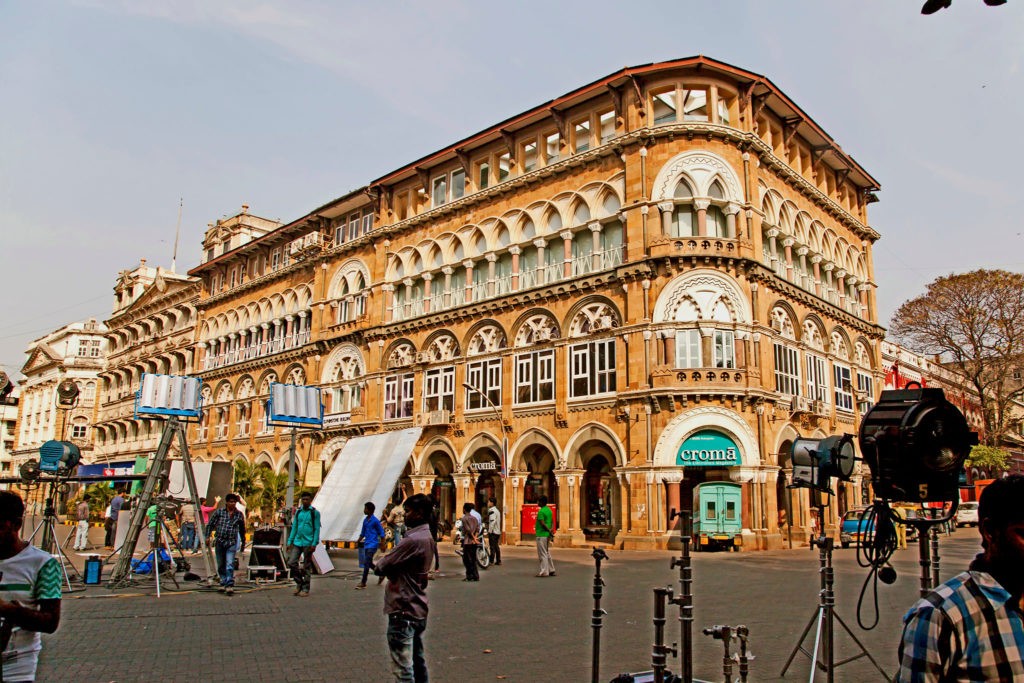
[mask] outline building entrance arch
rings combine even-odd
[[[504,488],[501,473],[501,467],[500,454],[490,447],[484,447],[476,450],[469,458],[466,468],[470,475],[474,493],[472,502],[482,515],[491,497],[495,498],[500,508],[503,503]]]
[[[455,483],[452,475],[455,469],[454,461],[450,454],[443,450],[436,450],[427,457],[428,471],[433,474],[434,478],[431,485],[431,494],[439,509],[439,525],[442,532],[446,533],[454,526],[455,514]]]

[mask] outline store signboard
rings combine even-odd
[[[677,454],[677,465],[687,467],[723,467],[738,466],[742,464],[739,448],[732,439],[720,432],[711,430],[702,430],[693,434],[684,441]]]
[[[343,426],[347,425],[351,423],[351,412],[344,412],[342,413],[334,413],[323,416],[323,426],[325,429]]]
[[[486,471],[498,471],[498,463],[491,461],[487,461],[485,462],[474,462],[469,464],[470,469],[477,472]]]

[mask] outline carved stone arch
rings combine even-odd
[[[713,315],[722,304],[733,314],[733,322],[748,323],[753,319],[748,299],[741,290],[739,285],[732,277],[713,269],[695,269],[678,276],[669,282],[662,290],[654,306],[653,322],[673,321],[681,303],[687,298],[697,301],[702,319],[713,320]]]
[[[487,432],[477,432],[467,443],[460,454],[457,462],[457,471],[463,472],[467,471],[467,466],[470,459],[476,452],[483,448],[487,448],[494,451],[500,458],[501,448],[501,443],[499,439],[493,435]]]
[[[412,341],[403,337],[392,342],[385,350],[384,354],[385,364],[385,368],[403,367],[412,365],[415,360],[416,348]]]
[[[365,361],[361,349],[353,343],[346,342],[339,345],[332,350],[324,363],[320,380],[322,384],[329,384],[344,379],[355,379],[339,377],[339,373],[343,374],[354,369],[351,366],[354,360],[359,377],[365,373]]]
[[[550,312],[544,309],[535,308],[527,311],[516,320],[512,327],[512,336],[514,340],[512,346],[518,348],[551,341],[561,337],[560,329],[558,322]]]
[[[441,251],[444,264],[456,263],[459,259],[455,256],[455,245],[458,241],[458,237],[452,232],[443,232],[435,237],[434,241]]]
[[[256,384],[258,395],[263,396],[269,395],[269,384],[279,382],[278,374],[273,369],[268,369],[262,373]]]
[[[862,282],[866,282],[867,276],[866,255],[861,252],[858,255],[855,267],[855,274]]]
[[[288,384],[306,385],[307,381],[305,368],[299,363],[291,363],[286,369],[282,376],[283,378],[282,382]]]
[[[439,452],[444,453],[451,461],[453,472],[459,460],[456,450],[452,442],[446,437],[438,436],[429,440],[419,451],[414,457],[413,464],[413,473],[423,476],[433,476],[435,473],[432,468],[431,464],[432,456]]]
[[[549,200],[541,200],[531,204],[526,208],[534,223],[537,236],[550,236],[560,231],[565,224],[565,220],[560,211],[559,207],[553,202]]]
[[[277,464],[274,469],[275,473],[282,474],[288,472],[289,460],[289,454],[286,449],[278,458]],[[301,488],[301,474],[305,463],[301,457],[295,457],[295,477],[297,488]]]
[[[822,351],[827,351],[826,342],[827,339],[825,327],[821,319],[815,314],[811,313],[806,316],[802,322],[800,330],[800,341],[810,348]]]
[[[622,323],[622,316],[617,306],[609,299],[603,296],[592,296],[581,300],[571,307],[565,318],[564,328],[568,337],[576,337],[585,336],[599,331],[620,327]]]
[[[621,212],[622,202],[622,196],[618,189],[613,184],[606,182],[600,182],[586,186],[587,193],[590,197],[591,213],[594,218],[599,219],[617,216]]]
[[[799,317],[789,302],[781,299],[773,303],[769,310],[769,317],[770,321],[779,321],[779,327],[775,330],[785,338],[796,341],[800,339]]]
[[[798,213],[793,227],[794,231],[791,235],[801,244],[808,244],[810,239],[810,231],[811,219],[810,215],[805,212]]]
[[[658,440],[654,453],[654,467],[677,467],[676,458],[679,447],[689,436],[698,431],[708,429],[718,430],[732,438],[740,448],[742,467],[755,467],[761,465],[757,436],[749,424],[735,411],[719,407],[705,406],[685,411],[669,421]]]
[[[777,226],[779,221],[779,205],[773,192],[761,185],[762,190],[761,206],[761,210],[763,214],[763,218],[762,223],[771,226]]]
[[[509,447],[508,466],[510,471],[524,472],[523,461],[523,454],[531,446],[541,446],[551,452],[556,469],[565,469],[565,461],[556,439],[546,431],[540,428],[533,427],[528,429],[519,436]]]
[[[579,448],[589,441],[600,441],[608,447],[613,456],[612,467],[623,467],[627,464],[626,450],[620,439],[608,426],[598,422],[590,422],[580,427],[567,441],[564,451],[566,455],[567,464],[570,469],[583,469]]]
[[[324,444],[320,451],[319,461],[324,462],[325,470],[329,471],[337,459],[342,450],[350,438],[342,435],[331,439]]]
[[[784,233],[788,235],[794,235],[796,231],[796,223],[801,210],[790,200],[784,200],[780,206],[777,227]]]
[[[351,292],[355,282],[357,273],[362,275],[364,283],[370,282],[370,274],[368,269],[360,259],[353,258],[344,262],[335,272],[331,279],[328,291],[328,299],[333,299],[338,298],[343,282],[347,282]]]
[[[431,362],[444,362],[454,360],[462,355],[462,351],[457,338],[450,332],[446,330],[441,330],[430,335],[425,341],[423,346],[424,350]]]
[[[485,319],[470,328],[463,347],[467,356],[493,353],[508,347],[507,336],[503,327],[496,321],[492,319]]]
[[[522,228],[524,221],[530,217],[523,209],[514,208],[504,212],[494,219],[499,221],[507,227],[510,233],[512,243],[518,243],[530,238],[524,238],[522,234]]]
[[[438,270],[447,264],[444,250],[440,244],[434,239],[424,241],[422,249],[425,270],[430,271]]]
[[[853,348],[853,362],[863,369],[873,370],[876,365],[872,345],[865,337],[858,337],[854,343]]]
[[[284,297],[280,293],[276,293],[269,296],[271,320],[284,316],[286,314]]]
[[[726,160],[716,154],[704,150],[679,153],[659,170],[652,187],[652,200],[656,202],[673,199],[675,188],[679,178],[685,175],[693,181],[698,196],[707,196],[708,189],[716,177],[720,178],[723,185],[726,201],[745,202],[739,176]]]
[[[237,399],[245,399],[250,398],[255,395],[255,383],[250,375],[246,374],[239,378],[235,386],[234,394]]]
[[[227,380],[222,380],[217,386],[217,388],[214,393],[215,399],[217,404],[221,404],[232,401],[234,397],[230,382]]]
[[[840,359],[849,362],[853,359],[853,346],[848,333],[846,329],[841,326],[836,326],[831,332],[829,338],[829,349],[831,354]]]
[[[776,454],[776,460],[775,465],[781,468],[791,467],[793,465],[789,462],[790,454],[785,452],[783,448],[787,442],[791,443],[802,436],[791,423],[786,423],[780,431],[774,442],[774,447],[771,453]]]

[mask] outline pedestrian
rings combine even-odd
[[[404,508],[401,504],[393,505],[390,513],[387,518],[387,522],[392,531],[393,545],[396,546],[400,541],[405,531]]]
[[[88,502],[83,498],[76,507],[77,531],[74,544],[74,550],[83,551],[87,549],[88,543],[89,520],[90,510]]]
[[[115,547],[117,536],[117,527],[119,519],[119,514],[125,503],[125,499],[119,491],[110,502],[110,516],[112,520],[110,540],[109,547]]]
[[[479,574],[477,562],[477,553],[481,539],[482,525],[473,514],[474,508],[472,503],[466,502],[463,507],[464,514],[461,519],[462,527],[461,532],[462,558],[466,573],[464,581],[471,582],[479,582]]]
[[[378,519],[374,516],[375,510],[375,504],[367,501],[364,506],[364,518],[360,535],[358,540],[359,546],[359,565],[363,570],[361,581],[355,588],[360,589],[365,589],[368,572],[375,569],[373,559],[385,534],[383,527]]]
[[[294,596],[308,596],[310,591],[312,555],[320,541],[321,518],[319,511],[311,505],[313,497],[310,491],[303,491],[300,496],[300,504],[292,520],[292,524],[287,543],[288,547],[288,564],[296,584]]]
[[[431,499],[422,493],[406,498],[403,505],[408,532],[394,551],[383,557],[374,572],[387,579],[384,611],[388,616],[387,639],[391,657],[394,680],[401,683],[429,683],[422,638],[426,625],[428,610],[427,588],[429,571],[436,544],[429,527],[432,505]]]
[[[3,622],[3,632],[2,681],[35,681],[39,653],[42,646],[41,633],[53,634],[59,626],[61,610],[61,567],[53,556],[20,538],[24,515],[24,504],[20,496],[12,491],[0,491],[0,575],[4,579],[0,586],[0,618]]]
[[[158,540],[160,528],[159,507],[156,503],[152,503],[146,511],[147,521],[147,537],[150,544],[151,551],[156,551],[158,544]],[[158,559],[154,554],[154,565]]]
[[[552,510],[547,505],[547,496],[541,495],[538,499],[539,508],[537,514],[535,532],[537,550],[540,568],[537,577],[556,576],[554,564],[550,554],[550,545],[555,535]]]
[[[434,541],[433,553],[434,561],[433,570],[430,578],[433,578],[433,574],[439,572],[439,563],[438,542],[440,539],[440,507],[434,500],[432,496],[427,496],[431,502],[431,511],[428,525],[431,533],[431,537]]]
[[[1024,475],[1014,475],[995,480],[983,490],[978,509],[978,528],[982,537],[982,551],[971,563],[968,570],[954,577],[917,602],[904,617],[904,628],[899,650],[900,668],[895,678],[896,682],[951,681],[1024,681],[1024,621],[1021,610],[1021,598],[1024,591],[1024,515]]]
[[[104,546],[107,549],[114,549],[114,521],[112,517],[112,508],[109,503],[104,512],[104,527],[105,531]]]
[[[196,509],[193,503],[190,501],[183,504],[178,512],[178,519],[180,530],[180,544],[183,551],[195,551],[199,546],[198,537],[196,531]]]
[[[215,497],[214,506],[207,506],[206,503],[207,499],[204,497],[200,497],[200,508],[204,526],[209,526],[210,515],[219,507],[220,496]]]
[[[208,544],[211,533],[216,535],[215,551],[220,582],[219,592],[224,592],[228,595],[233,595],[234,589],[234,562],[236,553],[244,552],[246,529],[244,515],[237,508],[238,496],[230,492],[225,498],[225,508],[214,510],[210,518],[206,531]]]
[[[490,564],[495,565],[501,565],[501,554],[500,550],[501,530],[501,513],[497,506],[497,502],[495,497],[489,497],[487,532],[489,544],[489,554]]]

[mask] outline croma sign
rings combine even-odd
[[[677,454],[677,465],[682,466],[714,467],[719,466],[737,466],[741,464],[741,460],[738,446],[729,438],[720,432],[708,430],[702,430],[693,434],[684,441]]]

